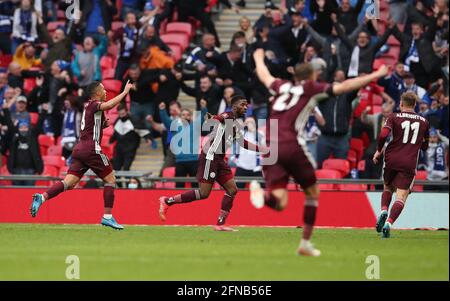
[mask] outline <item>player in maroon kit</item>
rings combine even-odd
[[[208,141],[202,146],[202,150],[199,156],[199,160],[197,174],[197,179],[200,184],[199,189],[192,190],[172,197],[160,197],[160,205],[159,214],[162,221],[166,220],[167,212],[171,206],[178,204],[187,203],[208,198],[214,183],[216,181],[224,188],[225,192],[222,201],[221,209],[217,224],[214,228],[217,231],[236,231],[235,229],[225,226],[226,220],[232,208],[234,199],[237,193],[237,187],[232,172],[225,159],[225,152],[235,140],[242,146],[247,149],[255,151],[259,151],[260,147],[245,140],[241,134],[242,128],[242,124],[238,121],[246,114],[248,103],[244,96],[236,95],[232,97],[231,104],[232,108],[230,112],[226,112],[216,116],[209,115],[209,119],[215,122],[214,129],[210,135]]]
[[[271,104],[270,115],[268,125],[274,120],[278,120],[278,137],[270,137],[270,126],[267,126],[266,141],[272,152],[273,145],[278,144],[278,159],[275,165],[265,165],[263,160],[263,173],[268,189],[265,193],[257,181],[253,181],[250,186],[252,204],[257,208],[261,208],[265,205],[275,210],[280,211],[286,207],[288,200],[287,184],[291,175],[303,189],[306,196],[304,211],[304,225],[303,236],[297,251],[299,255],[312,256],[320,256],[320,251],[314,248],[310,241],[314,224],[318,205],[319,189],[316,184],[315,167],[315,161],[307,149],[306,143],[303,137],[303,130],[312,110],[316,107],[318,101],[323,101],[332,96],[354,91],[387,74],[389,69],[384,65],[376,72],[332,85],[318,82],[316,73],[310,64],[303,64],[295,66],[294,82],[274,78],[270,73],[264,62],[264,49],[257,49],[254,54],[256,66],[256,72],[260,80],[270,91],[275,96]]]
[[[429,131],[429,123],[425,118],[415,113],[415,108],[416,104],[419,100],[418,96],[413,92],[406,92],[401,96],[400,107],[400,113],[393,113],[387,119],[378,139],[378,147],[373,159],[375,165],[380,161],[386,141],[391,137],[384,151],[384,166],[383,170],[384,188],[381,199],[381,213],[377,220],[376,227],[377,232],[382,232],[382,237],[386,238],[390,237],[390,229],[403,210],[405,203],[414,183],[418,158],[420,150],[426,151],[428,147]],[[388,212],[392,197],[393,192],[396,192],[396,200],[391,209],[389,217]]]
[[[109,160],[103,153],[100,146],[102,136],[103,128],[108,127],[110,123],[105,118],[104,111],[112,109],[122,101],[134,85],[127,82],[123,92],[116,97],[106,102],[106,92],[104,86],[99,82],[92,82],[86,89],[85,94],[90,100],[85,103],[81,123],[80,139],[72,153],[72,161],[67,174],[64,180],[56,183],[42,194],[34,194],[30,211],[33,218],[36,216],[41,205],[45,202],[55,197],[64,191],[72,189],[77,185],[84,174],[90,169],[99,177],[104,181],[104,213],[101,224],[116,229],[123,229],[123,227],[117,223],[112,215],[112,210],[114,202],[114,191],[116,183],[116,179]]]

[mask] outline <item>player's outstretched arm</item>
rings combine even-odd
[[[100,106],[100,110],[102,111],[106,111],[111,109],[118,105],[126,96],[129,93],[130,89],[134,87],[134,84],[131,84],[130,81],[127,81],[127,84],[126,84],[124,89],[121,94],[120,94],[114,98],[106,102],[103,102]]]
[[[345,82],[334,84],[333,87],[333,94],[338,95],[354,91],[359,89],[365,86],[371,82],[387,75],[389,70],[389,69],[386,65],[382,65],[378,70],[367,75],[358,77],[344,81]]]
[[[275,80],[275,79],[270,73],[266,65],[265,64],[264,59],[265,55],[264,54],[264,50],[261,48],[257,49],[256,49],[253,55],[255,61],[256,67],[256,73],[260,81],[269,89]]]

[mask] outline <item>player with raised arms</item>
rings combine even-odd
[[[383,169],[384,189],[381,198],[381,213],[377,220],[376,227],[376,232],[382,232],[382,238],[389,238],[392,225],[400,215],[405,205],[406,200],[412,189],[414,182],[419,154],[420,150],[426,151],[428,147],[429,131],[429,124],[427,120],[415,112],[416,103],[420,100],[414,92],[406,92],[401,95],[400,106],[400,112],[391,114],[386,120],[378,139],[378,148],[372,159],[376,165],[379,162],[384,150],[384,165]],[[388,212],[394,191],[396,194],[396,200],[392,207],[388,218]],[[390,142],[385,145],[390,136]]]
[[[202,148],[198,161],[197,179],[200,184],[198,189],[191,190],[181,194],[171,197],[160,197],[160,204],[159,215],[162,221],[166,221],[167,212],[171,206],[178,204],[182,204],[205,199],[209,197],[213,185],[216,181],[224,188],[225,192],[222,201],[219,217],[216,226],[213,228],[217,231],[237,231],[234,229],[225,225],[226,220],[232,208],[234,199],[238,190],[231,170],[225,159],[226,150],[236,141],[241,147],[258,152],[264,146],[259,146],[252,143],[243,138],[242,132],[243,126],[238,120],[246,115],[248,103],[244,96],[240,95],[234,95],[231,100],[231,111],[223,113],[219,115],[211,115],[208,113],[209,120],[214,122],[214,128],[208,139]]]
[[[85,93],[89,100],[84,105],[84,110],[82,116],[81,125],[80,138],[72,153],[72,161],[64,180],[57,182],[45,192],[41,194],[34,194],[32,198],[32,203],[30,211],[33,218],[36,216],[42,204],[63,192],[72,189],[77,185],[84,174],[90,169],[100,178],[104,181],[104,188],[103,192],[104,204],[104,214],[100,224],[119,230],[123,229],[123,226],[118,224],[112,215],[112,210],[114,203],[114,191],[116,184],[115,175],[110,162],[106,155],[102,152],[100,144],[102,139],[103,129],[109,126],[109,122],[105,117],[104,112],[112,109],[118,105],[126,96],[134,85],[128,81],[123,92],[114,98],[106,102],[106,90],[101,82],[95,81],[87,86]]]
[[[271,145],[278,144],[278,159],[276,164],[268,165],[263,164],[263,173],[268,189],[265,193],[257,181],[252,181],[250,188],[250,198],[253,205],[257,208],[261,208],[265,205],[275,210],[280,211],[286,207],[288,200],[288,193],[287,186],[290,176],[303,188],[306,198],[304,209],[304,221],[303,234],[297,254],[307,256],[320,256],[321,252],[315,248],[310,241],[316,217],[316,211],[318,206],[319,190],[316,180],[315,171],[316,164],[312,156],[307,149],[306,142],[303,138],[303,130],[312,110],[316,107],[318,101],[323,101],[330,97],[357,90],[373,81],[388,74],[388,68],[384,65],[371,74],[347,80],[341,83],[332,84],[317,82],[317,74],[310,64],[300,64],[294,67],[294,82],[274,78],[270,73],[264,62],[265,55],[264,50],[260,48],[254,52],[257,76],[274,96],[271,105],[266,137],[267,145],[272,149]],[[270,125],[272,120],[278,120],[278,137],[273,138],[270,134]]]

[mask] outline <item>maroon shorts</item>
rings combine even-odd
[[[199,157],[197,175],[197,180],[201,183],[208,183],[212,184],[216,181],[222,186],[231,179],[233,179],[233,177],[231,169],[223,157],[219,156],[214,156],[214,160],[207,160],[206,155],[202,152]]]
[[[389,186],[393,186],[396,188],[404,190],[411,190],[414,184],[415,174],[415,170],[409,171],[408,170],[402,171],[389,169],[389,168],[385,166],[383,170],[383,174],[384,184]]]
[[[100,178],[103,179],[113,171],[111,164],[108,158],[105,154],[101,153],[97,153],[93,151],[87,151],[74,149],[72,156],[72,162],[69,168],[68,173],[76,176],[80,178],[90,169]]]
[[[305,153],[301,147],[297,144],[289,147],[279,146],[277,163],[270,165],[263,165],[263,174],[266,184],[269,189],[286,188],[289,181],[290,175],[294,180],[295,182],[305,189],[314,185],[317,181],[314,168],[312,162]]]

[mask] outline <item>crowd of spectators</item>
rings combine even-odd
[[[262,124],[255,121],[267,119],[271,94],[255,77],[252,53],[257,46],[263,46],[266,54],[266,63],[274,76],[291,80],[294,66],[299,63],[311,63],[320,74],[320,81],[337,82],[368,73],[384,62],[392,66],[391,75],[356,92],[339,96],[322,103],[313,111],[303,134],[320,169],[327,158],[349,159],[353,140],[363,141],[363,150],[355,162],[365,161],[365,168],[359,170],[359,177],[380,178],[381,168],[370,163],[376,147],[375,140],[387,116],[398,109],[400,95],[406,91],[415,91],[421,99],[416,111],[431,122],[433,142],[429,150],[421,156],[419,167],[427,171],[429,179],[442,179],[448,176],[448,77],[449,70],[448,39],[448,0],[393,0],[367,3],[363,0],[306,0],[260,1],[264,12],[253,25],[245,15],[246,1],[168,0],[100,0],[82,1],[78,18],[66,19],[66,10],[71,2],[44,0],[0,0],[0,87],[0,147],[3,163],[11,174],[41,174],[45,168],[38,140],[39,135],[52,136],[61,148],[63,156],[70,162],[70,154],[79,134],[79,126],[84,101],[83,88],[95,80],[115,79],[125,84],[128,79],[136,83],[128,101],[119,107],[108,142],[114,145],[113,165],[115,169],[129,170],[142,138],[155,147],[156,137],[162,137],[165,160],[162,170],[175,165],[177,176],[194,176],[199,137],[193,137],[191,155],[175,153],[169,148],[172,137],[181,132],[190,131],[196,118],[202,120],[205,113],[216,114],[230,110],[230,98],[235,93],[244,94],[251,104],[245,120],[246,138],[256,141],[263,139]],[[197,30],[181,57],[176,56],[171,44],[166,43],[159,37],[167,22],[189,22]],[[229,45],[222,45],[214,23],[214,6],[232,8],[243,15]],[[259,156],[240,150],[229,159],[240,175],[260,175]],[[179,99],[180,91],[195,99],[197,114],[187,109]],[[101,65],[106,57],[113,59],[114,72],[106,74]],[[174,121],[179,127],[170,127]]]

